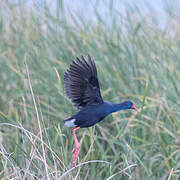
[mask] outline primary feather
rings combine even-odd
[[[88,54],[88,61],[86,61],[82,55],[81,59],[77,58],[76,61],[73,61],[69,69],[65,72],[64,76],[64,80],[66,92],[67,96],[70,98],[74,105],[75,106],[79,109],[86,106],[91,105],[102,104],[103,100],[101,96],[99,85],[97,74],[97,70],[94,62]]]

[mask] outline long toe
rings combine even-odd
[[[75,148],[73,148],[72,153],[72,155],[75,151]]]
[[[73,155],[76,151],[80,150],[80,146],[75,146],[72,151],[72,153]]]
[[[72,152],[73,153],[72,156],[73,162],[75,166],[77,165],[77,161],[80,150],[80,146],[76,147],[75,146]]]

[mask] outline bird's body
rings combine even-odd
[[[131,103],[130,101],[126,101],[122,103],[118,104],[114,104],[110,102],[106,101],[105,100],[102,104],[92,105],[87,106],[83,108],[79,111],[73,116],[70,118],[66,120],[65,125],[69,127],[75,127],[86,128],[94,125],[102,120],[108,115],[112,113],[120,110],[125,109],[131,108]]]
[[[73,116],[69,119],[67,121],[66,119],[65,125],[69,123],[67,122],[72,120],[71,119],[75,119],[74,123],[74,127],[77,127],[84,128],[92,126],[104,119],[110,112],[109,110],[112,105],[111,103],[104,102],[104,103],[96,105],[90,105],[83,108],[79,111]]]
[[[73,127],[72,134],[75,142],[75,146],[72,152],[73,154],[73,161],[76,166],[78,156],[80,149],[80,145],[78,141],[76,136],[75,131],[81,128],[86,128],[94,125],[104,119],[108,115],[112,113],[120,110],[131,109],[136,109],[136,106],[130,101],[125,101],[119,104],[115,104],[110,102],[104,101],[101,96],[99,84],[97,74],[97,70],[94,61],[92,61],[90,56],[88,56],[88,61],[85,60],[83,56],[82,56],[81,60],[77,58],[77,60],[72,62],[69,69],[65,72],[64,77],[65,87],[67,96],[70,98],[74,105],[78,110],[78,112],[70,118],[64,121],[67,127]]]

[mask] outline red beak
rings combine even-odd
[[[133,109],[137,110],[137,107],[133,104],[132,103],[131,109]]]

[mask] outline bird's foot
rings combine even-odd
[[[80,144],[75,144],[75,145],[72,151],[72,156],[73,162],[75,166],[77,165],[77,161],[80,150]]]

